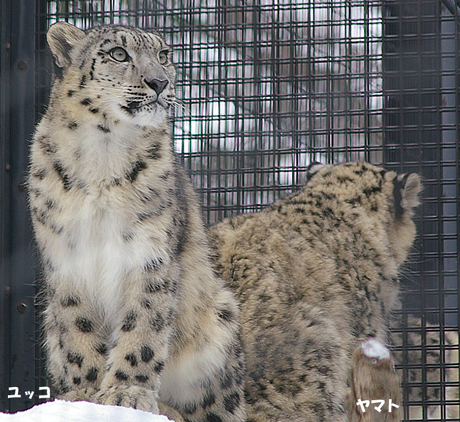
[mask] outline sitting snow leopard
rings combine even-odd
[[[44,318],[49,371],[59,397],[132,407],[157,413],[159,400],[175,409],[188,421],[236,422],[245,420],[245,405],[243,396],[244,360],[240,339],[239,310],[234,296],[213,273],[199,206],[189,180],[174,156],[168,120],[168,109],[174,102],[175,71],[171,50],[158,33],[119,26],[103,26],[84,31],[65,23],[57,23],[48,30],[47,38],[60,72],[54,84],[48,109],[37,128],[31,148],[31,162],[28,182],[30,207],[35,235],[43,264],[46,307]]]
[[[316,172],[301,190],[275,203],[260,213],[237,216],[212,227],[210,233],[218,271],[229,283],[240,299],[247,372],[246,390],[248,421],[317,422],[347,421],[344,405],[352,353],[361,341],[371,336],[386,344],[388,316],[397,303],[399,287],[398,273],[414,241],[416,229],[412,219],[414,207],[418,206],[421,183],[418,174],[400,175],[366,163],[346,163],[341,165],[316,167]]]

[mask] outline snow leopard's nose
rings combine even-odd
[[[158,97],[163,91],[166,87],[169,81],[165,80],[152,79],[148,81],[146,79],[145,82],[151,89],[153,89],[156,93]]]

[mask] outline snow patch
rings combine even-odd
[[[121,421],[128,422],[172,422],[166,416],[158,415],[154,415],[148,412],[125,407],[102,405],[83,401],[77,402],[69,402],[60,400],[52,401],[34,407],[26,411],[10,414],[0,413],[0,422],[68,422],[86,422],[90,421],[105,422]]]
[[[388,348],[378,340],[371,338],[361,344],[361,350],[367,357],[371,358],[375,358],[379,360],[390,359],[390,352]]]

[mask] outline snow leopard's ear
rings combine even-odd
[[[85,32],[66,22],[57,22],[50,27],[47,33],[47,40],[53,54],[58,67],[63,68],[70,66],[71,62],[70,53],[73,47],[85,36]]]
[[[421,177],[415,173],[403,174],[397,176],[394,180],[394,194],[396,217],[399,218],[406,213],[412,218],[413,213],[413,208],[417,207],[420,203],[419,194],[422,190]]]
[[[322,163],[318,162],[311,162],[308,166],[306,170],[306,174],[307,182],[317,173],[323,168],[327,166],[326,165]]]

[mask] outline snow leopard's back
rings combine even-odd
[[[346,421],[343,405],[352,354],[359,341],[373,336],[385,343],[387,338],[386,320],[398,297],[398,272],[415,238],[415,226],[412,220],[412,210],[418,203],[417,195],[422,187],[417,174],[399,175],[365,163],[348,163],[321,168],[302,189],[259,213],[240,216],[226,220],[212,228],[211,233],[218,270],[238,294],[242,308],[243,337],[247,356],[248,379],[246,385],[249,421]]]

